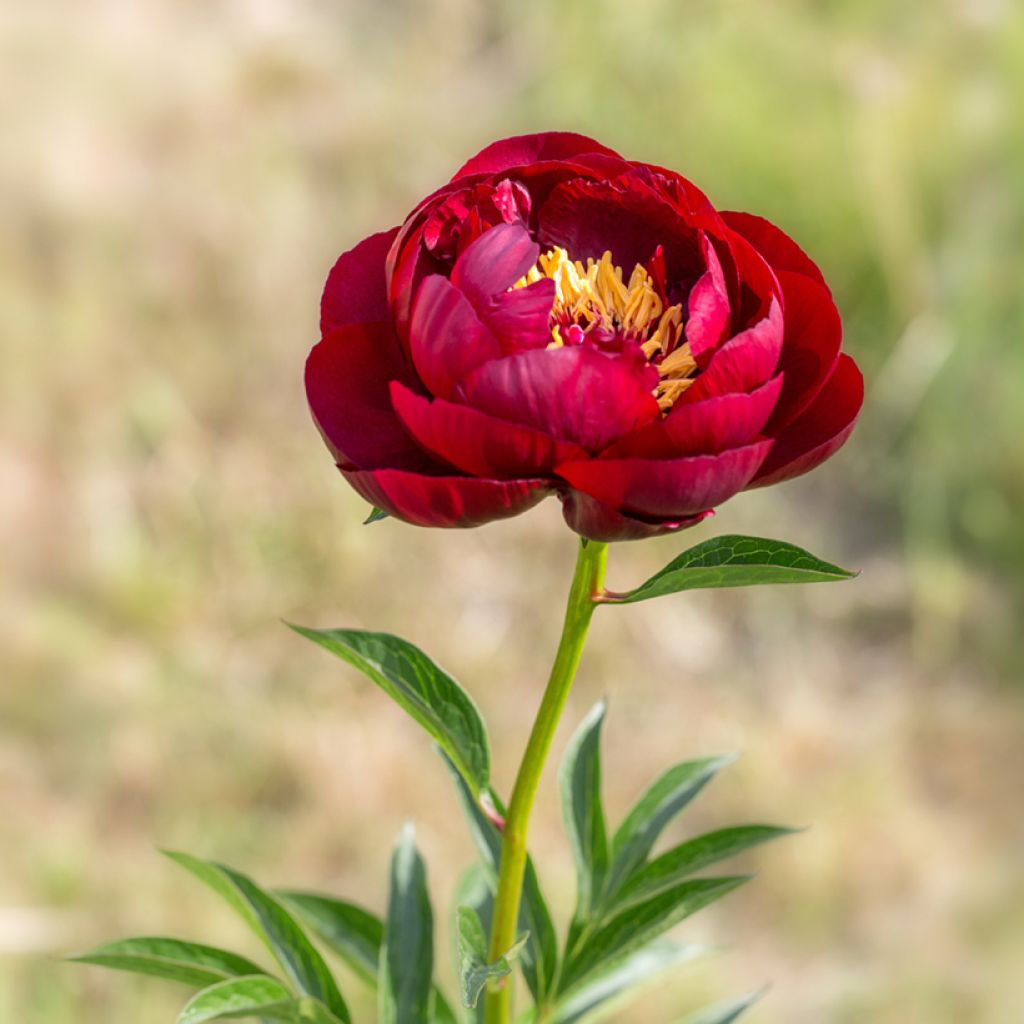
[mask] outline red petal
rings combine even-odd
[[[544,348],[551,342],[550,316],[555,297],[556,288],[554,280],[545,278],[525,287],[506,292],[492,300],[489,307],[481,312],[481,318],[498,340],[504,355],[539,348]]]
[[[731,449],[719,455],[704,455],[669,460],[647,459],[597,459],[561,465],[555,471],[574,487],[618,509],[641,517],[677,519],[698,514],[724,501],[745,487],[756,473],[772,445],[772,441],[763,441],[741,448]]]
[[[642,539],[676,532],[699,523],[713,513],[709,510],[691,517],[650,522],[627,515],[582,492],[571,489],[561,495],[565,520],[572,530],[589,539],[604,542]]]
[[[700,232],[699,238],[707,269],[691,289],[688,300],[688,316],[685,327],[685,335],[694,359],[702,366],[707,363],[706,354],[717,348],[728,326],[730,318],[730,308],[725,279],[717,253],[704,232]]]
[[[766,317],[750,328],[736,335],[713,354],[707,368],[695,379],[694,383],[684,394],[682,401],[684,405],[725,394],[752,391],[767,382],[776,372],[783,346],[784,324],[781,306],[773,298]]]
[[[356,491],[370,503],[391,515],[414,525],[440,527],[474,527],[490,521],[514,516],[529,509],[548,494],[550,486],[547,481],[534,479],[502,481],[456,476],[431,476],[391,469],[364,471],[343,470],[343,475]]]
[[[568,132],[549,132],[512,137],[494,142],[464,164],[453,176],[452,180],[471,175],[482,174],[496,174],[515,167],[519,167],[542,161],[568,160],[583,154],[599,154],[621,159],[616,152],[585,136]]]
[[[415,368],[429,391],[441,397],[451,397],[459,380],[468,372],[483,363],[500,355],[500,349],[494,337],[480,321],[466,297],[447,279],[439,275],[433,275],[424,280],[413,306],[410,324],[410,351]]]
[[[334,330],[313,348],[306,362],[305,383],[308,400],[315,422],[337,461],[365,468],[387,465],[411,468],[427,465],[431,461],[415,444],[394,413],[390,400],[389,385],[393,379],[414,383],[414,378],[401,353],[393,332],[388,324],[353,324]]]
[[[491,298],[506,291],[536,264],[541,249],[521,224],[500,224],[484,232],[470,244],[457,260],[452,270],[451,281],[464,292],[474,306],[484,305]]]
[[[837,309],[828,290],[803,275],[783,270],[778,275],[785,299],[785,335],[779,366],[785,377],[783,392],[766,432],[776,434],[809,406],[830,376],[839,357],[842,335],[842,326]]]
[[[783,383],[782,375],[778,375],[751,393],[726,394],[697,402],[677,406],[665,417],[624,438],[602,454],[609,458],[654,458],[667,459],[699,454],[717,454],[727,449],[748,445],[758,438],[776,405]]]
[[[394,408],[408,430],[423,447],[460,470],[477,476],[502,478],[536,476],[549,473],[558,462],[586,456],[578,446],[554,440],[542,433],[489,416],[475,409],[438,399],[431,402],[396,382],[391,390]]]
[[[352,323],[383,321],[390,319],[386,283],[385,262],[388,251],[399,229],[395,228],[373,235],[341,255],[329,273],[321,300],[321,335],[334,328]]]
[[[744,212],[728,211],[721,214],[722,219],[733,229],[749,241],[761,254],[775,271],[788,271],[808,276],[826,288],[828,287],[820,270],[799,245],[771,222],[761,217]]]
[[[864,392],[862,376],[851,356],[842,354],[833,373],[815,400],[777,439],[754,480],[753,487],[780,482],[803,474],[816,467],[840,449],[852,431],[862,405]]]
[[[638,370],[632,358],[605,354],[588,347],[576,346],[545,350],[533,350],[486,363],[464,379],[462,391],[468,403],[495,416],[545,432],[555,439],[574,443],[594,452],[603,449],[617,438],[654,419],[659,414],[649,374]]]

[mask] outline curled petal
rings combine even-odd
[[[832,375],[810,406],[780,434],[753,482],[754,487],[780,482],[803,474],[816,467],[840,449],[852,432],[863,402],[864,389],[862,375],[853,360],[848,355],[842,354]]]
[[[474,368],[501,355],[497,341],[479,319],[468,299],[447,279],[439,275],[432,275],[423,282],[413,307],[410,325],[410,350],[414,366],[426,386],[432,393],[441,397],[452,397],[457,381]]]
[[[561,465],[555,471],[578,490],[583,491],[621,511],[643,518],[659,519],[664,518],[680,519],[698,514],[720,503],[745,488],[760,467],[772,445],[772,441],[763,441],[715,455],[704,455],[673,459],[597,459]]]
[[[549,473],[558,462],[584,457],[586,453],[576,445],[554,440],[543,433],[493,417],[473,408],[438,399],[432,402],[400,384],[394,383],[391,388],[392,401],[400,419],[419,444],[432,453],[460,470],[477,476],[502,478],[539,476]]]
[[[659,410],[651,390],[654,386],[649,367],[639,370],[635,361],[627,356],[610,355],[585,346],[569,346],[557,349],[528,351],[486,363],[465,378],[461,390],[467,403],[494,416],[544,432],[557,440],[573,443],[591,451],[599,451],[619,437],[655,419]]]
[[[648,521],[630,516],[580,491],[569,489],[561,494],[564,520],[577,533],[594,541],[605,542],[642,539],[676,532],[699,523],[712,514],[711,509],[688,518]]]
[[[616,152],[585,136],[569,132],[546,132],[512,137],[492,143],[464,164],[453,176],[452,181],[471,175],[484,174],[497,174],[513,168],[545,161],[570,160],[585,154],[599,154],[622,160]]]
[[[748,240],[776,272],[789,271],[807,276],[822,286],[828,288],[821,271],[800,246],[781,230],[765,218],[744,212],[728,211],[721,213],[721,217],[729,227]]]
[[[535,505],[551,491],[549,481],[537,479],[503,481],[459,476],[431,476],[394,469],[362,471],[342,468],[344,477],[365,500],[393,516],[414,525],[438,527],[475,527],[491,521],[515,516]]]
[[[402,426],[392,407],[389,390],[390,382],[397,379],[413,386],[415,378],[404,359],[389,324],[351,324],[332,331],[311,350],[306,362],[305,383],[308,400],[315,422],[337,462],[364,468],[372,468],[385,465],[419,469],[431,463]]]
[[[329,273],[321,300],[321,335],[325,334],[332,329],[346,324],[382,321],[389,319],[389,310],[386,281],[385,264],[389,248],[399,231],[398,227],[370,236],[340,256]]]
[[[694,285],[688,297],[688,316],[685,327],[685,334],[692,356],[701,367],[707,363],[707,355],[718,346],[728,326],[730,318],[730,308],[725,278],[717,253],[705,234],[701,232],[699,238],[707,269]]]
[[[485,231],[470,244],[456,261],[451,274],[451,281],[464,292],[474,306],[481,306],[494,296],[505,292],[536,263],[540,252],[540,247],[521,224],[502,224]]]

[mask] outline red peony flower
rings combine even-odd
[[[625,159],[591,139],[568,133],[547,133],[497,141],[463,166],[449,183],[420,203],[400,227],[369,237],[339,258],[328,278],[322,300],[321,339],[306,361],[306,389],[313,416],[343,475],[365,499],[395,517],[423,526],[473,526],[519,513],[556,493],[572,530],[595,540],[640,538],[681,529],[741,490],[786,480],[812,469],[838,450],[852,431],[864,397],[862,377],[852,358],[840,352],[842,323],[817,265],[779,229],[756,215],[717,211],[696,186],[672,171]]]

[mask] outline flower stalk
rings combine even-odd
[[[521,762],[506,817],[489,950],[490,959],[494,961],[504,955],[515,942],[527,855],[527,838],[530,819],[541,775],[581,657],[591,618],[603,588],[608,552],[608,544],[583,540],[579,544],[577,562],[569,594],[561,637],[546,689]],[[487,992],[485,1008],[485,1024],[509,1024],[511,1017],[511,988],[506,977]]]

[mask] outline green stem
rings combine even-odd
[[[516,939],[527,852],[527,836],[530,817],[543,768],[579,663],[597,596],[602,592],[607,558],[607,544],[582,540],[568,600],[562,634],[550,676],[517,776],[506,818],[490,942],[490,958],[492,962],[507,952]],[[486,993],[485,1024],[509,1024],[511,1017],[511,985],[504,978],[502,984]]]

